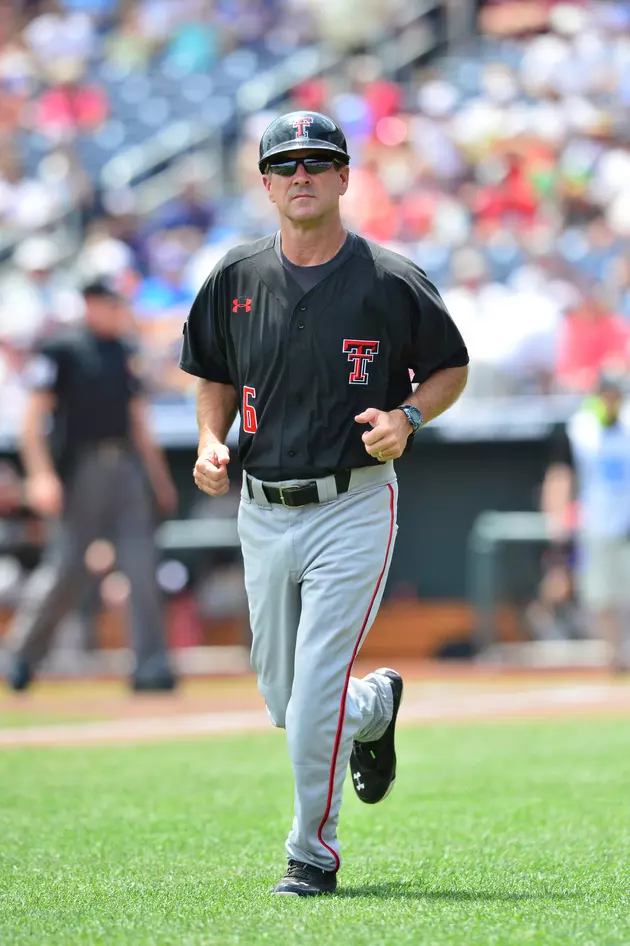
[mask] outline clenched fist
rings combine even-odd
[[[215,443],[204,448],[200,453],[194,468],[194,480],[199,489],[211,496],[216,497],[226,494],[229,488],[229,479],[227,471],[230,455],[228,447],[220,443]]]
[[[412,428],[405,414],[399,410],[388,412],[370,408],[355,417],[355,421],[360,424],[369,424],[371,429],[362,434],[362,438],[367,453],[382,462],[397,459],[403,455]]]

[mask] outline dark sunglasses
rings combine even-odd
[[[313,156],[303,158],[287,159],[277,162],[269,162],[267,166],[267,173],[273,173],[285,177],[292,177],[296,172],[299,165],[303,166],[305,171],[310,175],[314,175],[321,174],[335,167],[342,167],[342,162],[332,159],[326,159]]]

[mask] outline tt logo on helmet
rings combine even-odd
[[[366,369],[366,365],[372,362],[379,349],[379,341],[374,341],[351,339],[343,339],[343,352],[347,354],[348,361],[353,364],[353,370],[350,375],[349,380],[349,384],[367,384],[369,380],[369,375]]]
[[[233,300],[233,305],[232,310],[235,314],[240,309],[244,309],[247,313],[251,312],[252,302],[252,298],[247,298],[244,302],[240,302],[237,298]]]
[[[313,122],[313,118],[306,116],[296,120],[291,123],[293,127],[297,129],[296,134],[296,138],[308,137],[308,128]]]

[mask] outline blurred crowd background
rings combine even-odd
[[[449,50],[445,25],[422,19],[407,41],[421,52],[429,29],[443,50],[438,58],[409,55],[399,66],[384,61],[373,41],[413,19],[414,6],[400,0],[43,0],[3,6],[0,28],[0,228],[3,237],[0,288],[0,422],[10,423],[21,408],[20,372],[30,346],[55,323],[81,318],[80,282],[104,275],[127,297],[143,347],[147,377],[154,397],[172,399],[190,396],[190,382],[175,366],[182,323],[194,294],[216,260],[234,243],[257,238],[275,229],[275,218],[259,180],[255,152],[262,127],[283,107],[303,107],[331,112],[347,131],[352,157],[352,183],[343,207],[348,226],[417,260],[439,287],[470,348],[473,374],[467,397],[588,391],[602,363],[628,364],[630,331],[630,5],[625,3],[489,3],[478,16],[478,34]],[[265,95],[265,77],[300,53],[306,59],[323,46],[334,64],[327,73],[306,78]]]
[[[487,403],[500,414],[503,399],[575,397],[591,391],[601,368],[627,369],[630,354],[630,3],[601,0],[490,2],[392,0],[0,0],[0,436],[16,432],[24,403],[23,369],[35,346],[56,326],[82,318],[81,285],[102,277],[128,300],[130,326],[141,346],[142,372],[153,404],[190,411],[192,379],[177,368],[183,322],[196,292],[216,261],[234,244],[273,232],[277,221],[260,182],[256,161],[259,137],[266,124],[281,111],[308,107],[335,116],[347,134],[352,159],[351,187],[342,207],[347,226],[414,259],[438,286],[471,351],[471,380],[463,400]]]

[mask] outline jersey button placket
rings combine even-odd
[[[294,323],[298,330],[300,331],[304,330],[306,326],[303,320],[300,319]],[[303,400],[302,395],[296,395],[290,398],[294,404],[301,404]],[[286,452],[287,456],[292,459],[297,456],[297,451],[293,448],[289,448]],[[294,312],[295,315],[297,312],[302,313],[307,311],[307,304],[300,304]],[[304,351],[303,345],[297,345],[296,354]],[[296,375],[294,373],[293,378],[295,379]],[[291,385],[289,381],[289,390]]]

